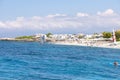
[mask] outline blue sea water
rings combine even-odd
[[[23,42],[5,41],[0,41],[0,80],[120,80],[120,65],[116,66],[112,65],[114,61],[118,61],[120,64],[120,49],[113,49],[89,47],[73,46],[58,45],[50,44],[41,44],[38,42]]]

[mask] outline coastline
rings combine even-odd
[[[120,49],[120,42],[116,42],[115,44],[111,42],[112,43],[99,43],[95,44],[97,43],[93,44],[89,44],[83,43],[82,44],[75,42],[69,43],[71,42],[55,42],[51,44],[64,45],[69,45],[80,46],[93,47],[107,48]]]
[[[31,39],[21,39],[9,38],[0,38],[0,41],[17,41],[30,42],[35,42],[35,40]]]
[[[52,41],[48,43],[59,45],[69,45],[80,46],[93,47],[107,48],[120,49],[120,41],[115,43],[111,42],[103,41],[98,42],[100,41],[91,41],[93,42],[89,41],[81,40],[81,42],[73,41]],[[39,41],[28,39],[21,39],[9,38],[5,39],[7,38],[1,38],[0,41],[16,41],[29,42],[39,42]]]

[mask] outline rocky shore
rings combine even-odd
[[[21,39],[9,38],[0,38],[0,41],[19,41],[32,42],[36,40],[30,39]]]

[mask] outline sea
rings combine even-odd
[[[76,46],[64,45],[57,45],[48,43],[42,44],[38,42],[27,42],[7,41],[0,41],[0,80],[120,80],[120,49],[101,48],[95,47]],[[117,67],[113,64],[116,60],[118,63]]]

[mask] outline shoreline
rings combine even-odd
[[[80,46],[91,47],[95,47],[106,48],[119,49],[120,49],[120,41],[115,43],[111,42],[104,41],[98,42],[91,42],[93,43],[86,41],[85,43],[84,41],[80,42],[80,43],[75,41],[71,42],[67,41],[55,41],[57,42],[53,41],[55,42],[49,42],[50,44],[63,45],[69,45],[73,46],[71,45],[76,46]],[[38,41],[31,40],[25,39],[21,39],[23,40],[19,39],[0,39],[0,41],[16,41],[29,42],[40,42]]]
[[[76,42],[71,43],[69,42],[55,42],[51,44],[63,45],[67,45],[80,46],[91,47],[95,47],[106,48],[119,49],[120,49],[120,42],[115,43],[117,44],[111,43],[99,44],[100,45],[96,44],[89,45],[85,44],[80,44]]]
[[[35,40],[31,39],[21,39],[9,38],[0,38],[0,41],[17,41],[30,42],[35,42]]]

